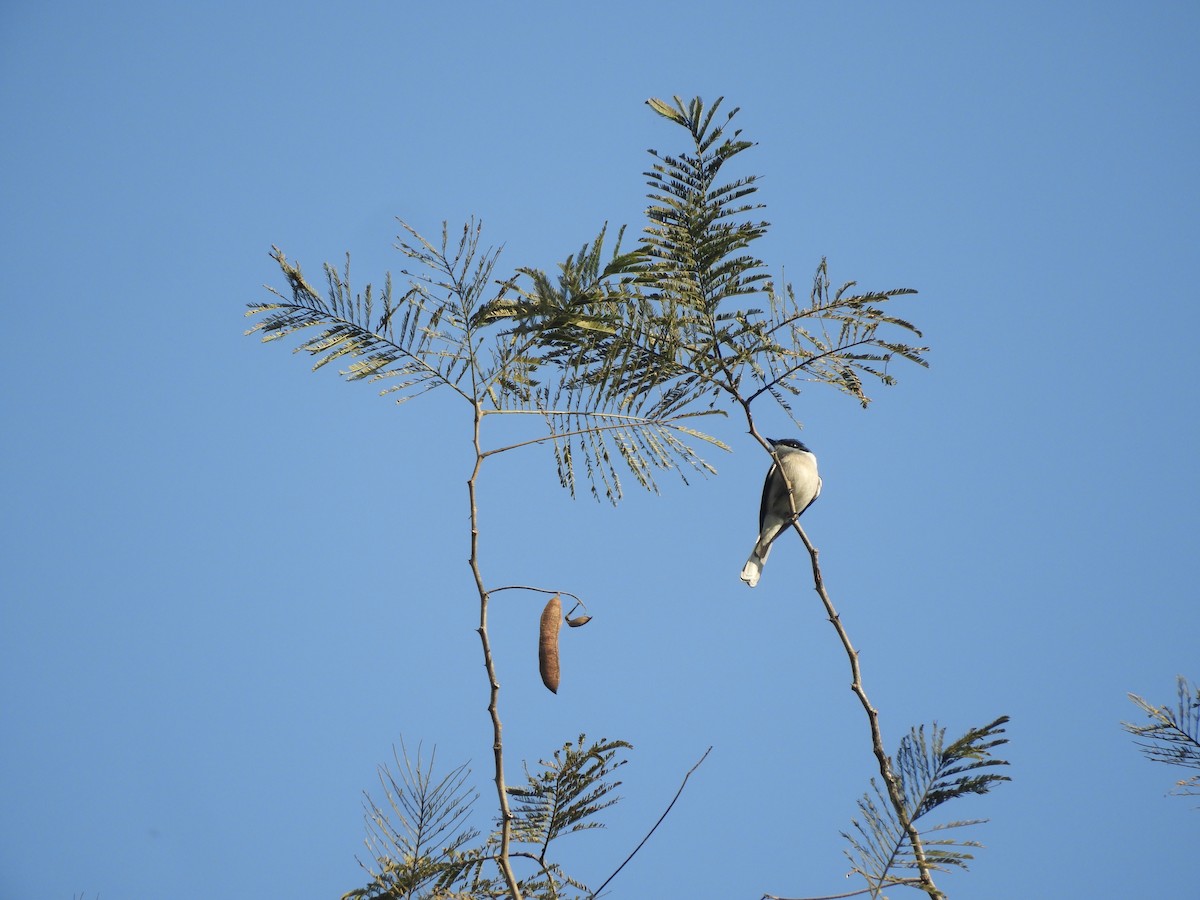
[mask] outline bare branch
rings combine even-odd
[[[705,760],[712,749],[711,745],[685,775],[681,784],[676,793],[662,814],[646,835],[620,865],[601,884],[598,888],[590,893],[590,897],[595,898],[638,853],[665,819],[681,795],[687,783],[691,776]]]

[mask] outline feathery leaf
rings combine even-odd
[[[1177,679],[1177,699],[1175,708],[1153,706],[1140,696],[1130,693],[1129,698],[1146,713],[1150,720],[1149,724],[1141,725],[1125,722],[1121,724],[1125,730],[1141,740],[1135,742],[1147,759],[1162,763],[1200,769],[1200,686],[1190,684],[1181,674]],[[1200,776],[1192,776],[1177,782],[1173,793],[1187,796],[1200,795]]]
[[[535,855],[543,862],[549,844],[559,836],[604,826],[594,819],[598,813],[618,802],[619,798],[611,793],[621,784],[611,779],[613,772],[625,763],[618,752],[632,748],[627,742],[602,739],[586,745],[582,733],[575,744],[567,743],[548,760],[540,761],[541,770],[532,773],[526,765],[527,785],[508,787],[513,803],[513,837],[516,842],[536,846]]]
[[[394,752],[395,771],[381,765],[379,775],[387,805],[386,810],[365,794],[364,808],[368,834],[366,843],[374,859],[374,868],[360,862],[373,878],[366,887],[347,893],[342,900],[393,900],[428,895],[424,892],[436,889],[437,896],[448,896],[444,892],[454,885],[473,882],[478,889],[483,858],[470,847],[479,834],[465,824],[477,795],[465,784],[470,773],[465,766],[458,766],[440,779],[433,778],[436,753],[432,754],[427,765],[422,761],[420,747],[414,760],[401,742],[401,752]]]
[[[898,815],[886,793],[873,778],[870,791],[857,802],[861,819],[852,820],[854,833],[842,832],[852,848],[847,853],[854,871],[865,878],[873,894],[889,885],[910,882],[910,876],[894,874],[897,870],[912,870],[918,867],[906,829],[945,803],[972,794],[985,794],[996,784],[1011,779],[990,770],[1009,763],[992,756],[991,750],[1007,742],[1002,736],[1008,717],[1001,717],[987,725],[972,729],[947,746],[944,728],[919,726],[903,739],[892,764],[903,801],[903,821]],[[969,850],[982,846],[974,841],[939,836],[949,830],[980,824],[987,820],[976,819],[942,822],[919,831],[928,868],[944,871],[949,867],[965,868],[973,857]]]

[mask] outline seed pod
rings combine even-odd
[[[541,615],[538,652],[540,673],[544,684],[552,693],[557,693],[560,677],[558,638],[562,622],[562,606],[560,598],[556,593],[547,603]]]
[[[584,615],[573,618],[567,615],[566,620],[567,625],[573,628],[582,626],[587,624],[591,619],[591,615]]]

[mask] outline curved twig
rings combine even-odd
[[[771,894],[764,894],[761,900],[842,900],[870,893],[877,890],[871,886],[854,891],[835,894],[801,898],[788,898]],[[888,886],[903,885],[919,885],[919,879],[912,878],[892,880],[888,882]]]
[[[711,745],[685,775],[678,790],[662,814],[646,835],[620,865],[601,884],[595,891],[590,892],[589,898],[596,898],[599,894],[633,858],[647,842],[669,813],[681,795],[690,777],[704,761],[712,749]]]
[[[851,689],[858,698],[868,718],[873,752],[892,807],[911,845],[920,877],[915,883],[934,900],[944,900],[945,895],[935,886],[919,833],[906,811],[901,789],[884,746],[877,709],[871,704],[863,686],[858,655],[826,590],[819,564],[819,553],[798,522],[799,511],[795,507],[795,500],[789,483],[787,495],[792,505],[792,527],[800,537],[810,556],[815,589],[847,655],[852,675]],[[757,430],[750,411],[750,400],[744,399],[742,403],[751,436],[775,458],[775,451]],[[787,481],[786,471],[783,466],[778,466],[779,474]]]
[[[898,779],[893,772],[891,761],[884,748],[877,709],[871,704],[863,686],[858,655],[825,588],[819,564],[819,553],[797,521],[793,521],[792,527],[799,535],[811,558],[815,588],[825,608],[828,618],[837,633],[849,660],[852,676],[851,688],[859,700],[868,718],[871,734],[873,750],[893,808],[910,842],[920,875],[919,887],[936,900],[945,896],[934,883],[919,833],[906,811]]]
[[[490,589],[489,593],[493,594],[505,590],[522,590],[547,594],[558,594],[569,597],[575,600],[578,604],[586,606],[580,597],[574,594],[565,590],[541,588],[533,586],[519,585],[508,585]]]

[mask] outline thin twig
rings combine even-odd
[[[863,686],[858,655],[825,588],[818,558],[818,550],[811,542],[798,521],[800,511],[796,509],[794,496],[784,468],[779,462],[775,450],[757,431],[750,410],[750,400],[741,400],[751,436],[771,454],[786,485],[793,518],[791,524],[800,537],[810,555],[815,588],[842,644],[848,658],[852,676],[851,688],[859,700],[868,718],[873,751],[892,806],[912,848],[920,875],[919,887],[935,900],[942,900],[945,896],[934,884],[919,833],[907,814],[899,784],[884,746],[877,711],[871,704]]]
[[[480,600],[480,618],[478,627],[490,689],[488,710],[493,729],[494,776],[501,815],[501,836],[497,863],[508,886],[511,900],[522,900],[522,893],[510,861],[513,815],[509,806],[504,771],[502,729],[498,704],[500,686],[496,672],[488,631],[488,616],[489,594],[485,587],[478,562],[478,515],[476,499],[476,484],[484,458],[480,444],[481,407],[477,401],[475,405],[474,427],[475,465],[467,483],[470,502],[470,522],[471,534],[469,563],[476,582]]]
[[[863,686],[858,655],[825,588],[818,560],[819,554],[796,519],[792,524],[810,554],[815,588],[825,608],[828,617],[839,637],[848,657],[852,675],[851,689],[855,693],[868,717],[874,753],[892,805],[911,845],[920,875],[920,888],[936,900],[940,900],[945,896],[934,884],[919,832],[907,813],[898,780],[893,771],[891,761],[884,748],[877,709],[872,706]]]
[[[761,900],[843,900],[843,898],[848,898],[870,893],[875,889],[868,887],[854,891],[843,893],[813,897],[799,898],[788,898],[771,894],[764,894]]]
[[[569,625],[579,625],[571,617],[576,610],[581,607],[586,611],[587,607],[586,603],[578,596],[570,592],[559,590],[540,588],[532,586],[518,585],[510,585],[492,589],[488,593],[494,593],[505,590],[522,590],[547,594],[561,595],[569,597],[573,599],[575,603],[567,613],[567,621]]]
[[[780,384],[794,373],[808,367],[812,364],[819,361],[828,356],[834,356],[859,345],[871,343],[871,339],[863,339],[832,348],[824,352],[807,357],[804,361],[788,368],[769,381],[765,381],[761,387],[748,396],[746,402],[750,402]]]
[[[761,900],[841,900],[874,892],[876,888],[870,886],[855,891],[830,895],[800,898],[788,898],[771,894],[764,894]],[[919,886],[920,882],[919,878],[888,879],[887,886],[907,885]]]
[[[700,758],[685,775],[678,790],[660,817],[646,835],[626,858],[600,886],[589,894],[589,898],[595,898],[608,885],[642,848],[665,819],[681,795],[690,777],[706,759],[712,749],[711,745]]]
[[[537,864],[546,878],[551,892],[550,900],[557,900],[558,895],[555,885],[554,877],[549,868],[544,858],[545,852],[540,856],[534,854],[526,851],[514,851],[510,856],[529,859]]]
[[[567,591],[555,589],[548,589],[531,586],[521,585],[508,585],[490,589],[488,593],[492,594],[506,590],[522,590],[542,593],[547,594],[560,594],[564,596],[570,597],[582,605],[583,601],[576,595]]]

